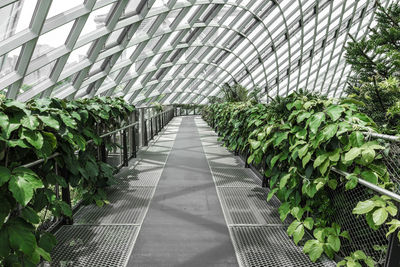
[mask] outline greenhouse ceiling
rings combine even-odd
[[[286,95],[301,87],[333,97],[341,97],[351,69],[345,62],[344,46],[351,36],[361,40],[370,25],[377,5],[375,1],[365,0],[322,0],[318,1],[304,0],[198,0],[118,0],[1,0],[0,5],[0,91],[8,97],[24,101],[38,97],[79,98],[100,96],[120,96],[137,105],[146,106],[154,102],[165,104],[178,103],[206,103],[209,96],[219,95],[223,84],[239,83],[249,89],[261,88],[264,102],[279,95]],[[387,6],[391,2],[381,0],[380,5]]]

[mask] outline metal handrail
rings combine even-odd
[[[388,196],[397,201],[400,202],[400,195],[386,189],[380,187],[376,185],[361,178],[357,177],[358,178],[358,182],[364,186],[369,188],[381,194]],[[332,170],[338,174],[342,175],[346,177],[350,176],[351,174],[336,168],[337,167],[331,167],[331,171]]]

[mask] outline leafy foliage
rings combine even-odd
[[[376,16],[376,26],[370,29],[369,35],[357,42],[354,37],[350,35],[352,42],[347,43],[346,52],[346,59],[348,63],[352,65],[353,76],[350,80],[350,84],[347,90],[349,96],[364,103],[362,111],[374,119],[387,132],[392,132],[395,128],[399,126],[400,113],[398,108],[400,104],[400,93],[399,74],[398,70],[400,65],[400,6],[394,3],[385,9],[377,2],[379,7]]]
[[[102,143],[110,144],[107,139],[102,140],[98,135],[115,128],[135,109],[121,99],[99,98],[70,101],[55,99],[37,99],[24,103],[2,98],[0,102],[0,199],[1,203],[0,210],[0,264],[6,266],[34,266],[39,263],[40,259],[50,260],[50,253],[55,244],[55,238],[49,234],[40,232],[37,227],[41,221],[38,215],[44,210],[48,210],[56,217],[63,215],[72,216],[71,206],[57,198],[53,188],[57,185],[64,187],[70,186],[80,191],[84,197],[85,202],[95,202],[101,205],[105,202],[106,196],[103,188],[112,183],[113,177],[113,168],[97,159],[97,147]],[[31,168],[26,168],[21,166],[39,159],[45,159],[44,163]],[[57,151],[61,156],[49,158]],[[57,174],[55,167],[56,163],[61,172]]]
[[[229,103],[218,103],[210,105],[203,110],[203,117],[211,125],[215,127],[229,149],[248,153],[247,162],[259,166],[264,166],[265,175],[268,179],[270,191],[267,198],[268,202],[274,195],[280,199],[281,205],[278,209],[282,222],[291,214],[295,219],[288,228],[288,234],[293,237],[295,243],[303,243],[305,229],[313,231],[314,238],[304,243],[304,251],[315,262],[323,253],[332,258],[340,249],[343,239],[350,239],[351,234],[341,230],[340,226],[332,220],[334,212],[328,193],[337,189],[338,185],[344,184],[347,191],[356,187],[360,178],[387,189],[392,189],[393,185],[380,154],[386,144],[375,141],[365,141],[363,131],[377,131],[377,126],[370,117],[358,111],[358,107],[350,99],[336,100],[323,98],[305,93],[295,93],[285,98],[279,99],[268,105],[245,102]],[[381,226],[397,214],[397,210],[389,197],[375,195],[365,203],[359,202],[352,213],[365,216],[369,225],[375,229]],[[332,167],[351,174],[347,177],[341,176],[332,171]],[[393,231],[397,224],[392,220]]]

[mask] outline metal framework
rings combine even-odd
[[[182,103],[207,103],[208,96],[217,95],[221,92],[221,85],[239,83],[250,89],[261,88],[264,102],[278,95],[286,95],[299,88],[320,92],[331,97],[341,97],[351,71],[344,61],[344,47],[350,33],[357,38],[362,38],[373,21],[376,4],[374,0],[324,0],[318,1],[298,0],[109,0],[4,0],[0,5],[0,92],[8,97],[24,101],[38,97],[81,98],[98,95],[122,96],[128,101],[141,106],[145,106],[157,100],[163,104]],[[380,3],[386,6],[392,1],[384,0]]]

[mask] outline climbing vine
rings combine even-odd
[[[70,186],[80,192],[85,202],[94,202],[99,205],[103,205],[106,201],[104,187],[111,184],[113,179],[113,167],[97,159],[97,147],[103,142],[110,146],[110,142],[101,139],[100,134],[117,127],[135,108],[125,103],[123,99],[99,98],[70,101],[55,99],[38,99],[23,103],[3,98],[0,101],[0,255],[0,266],[36,266],[42,258],[50,262],[50,253],[56,242],[54,236],[49,233],[41,232],[37,227],[44,221],[40,216],[48,211],[55,217],[72,215],[71,207],[56,196],[53,188],[57,185],[64,187]],[[39,159],[45,159],[44,163],[28,168],[21,166]],[[58,152],[61,156],[49,157]]]
[[[377,140],[367,141],[364,132],[377,131],[375,123],[366,115],[358,111],[357,101],[351,99],[337,100],[323,98],[304,93],[295,93],[285,98],[279,98],[269,105],[244,102],[212,104],[203,109],[203,117],[211,125],[215,127],[229,149],[248,154],[247,161],[257,166],[263,165],[268,182],[269,191],[267,201],[275,195],[282,201],[279,210],[280,218],[284,222],[290,214],[293,219],[287,230],[288,235],[292,237],[296,244],[302,244],[304,253],[308,254],[312,261],[316,261],[323,253],[332,259],[339,250],[343,241],[351,239],[352,234],[342,230],[340,225],[333,220],[333,210],[329,192],[337,189],[340,184],[344,184],[345,190],[351,190],[356,187],[360,178],[386,189],[394,189],[382,159],[382,153],[386,148],[386,144]],[[385,196],[372,195],[370,199],[357,203],[352,213],[364,217],[371,228],[376,229],[385,224],[390,225],[389,235],[400,227],[400,222],[393,218],[398,212],[392,200]],[[374,260],[361,251],[356,251],[341,261],[338,265],[357,266],[362,262],[370,266],[374,266]],[[333,168],[350,173],[347,177],[334,173]],[[312,232],[313,239],[305,240],[305,230]]]

